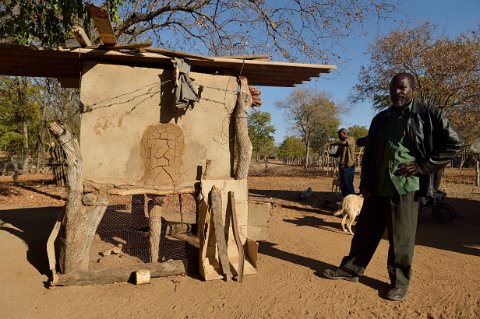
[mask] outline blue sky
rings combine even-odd
[[[341,127],[349,127],[355,125],[359,125],[368,127],[373,116],[374,112],[369,101],[361,104],[353,105],[348,104],[347,98],[356,82],[361,65],[368,65],[368,57],[366,53],[368,46],[376,37],[388,34],[392,30],[397,29],[403,24],[410,28],[428,21],[437,26],[437,31],[450,37],[455,37],[464,31],[473,29],[480,21],[480,0],[403,0],[400,4],[399,11],[394,14],[392,19],[384,22],[373,19],[367,22],[366,28],[367,36],[363,37],[358,36],[345,39],[339,52],[346,62],[337,65],[337,69],[329,74],[322,75],[320,79],[308,82],[299,87],[313,87],[318,90],[328,92],[335,103],[343,104],[351,108],[349,112],[341,116]],[[274,106],[275,101],[284,100],[295,89],[291,88],[259,87],[262,93],[263,104],[259,111],[271,113],[272,123],[276,128],[275,141],[278,145],[283,141],[285,137],[292,134],[288,127],[284,112]]]

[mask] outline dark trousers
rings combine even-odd
[[[354,183],[355,166],[350,166],[352,167],[341,168],[339,169],[339,173],[340,189],[344,197],[350,194],[355,194]]]
[[[348,272],[361,276],[364,272],[374,253],[381,239],[386,227],[388,232],[389,247],[387,265],[389,275],[392,286],[399,288],[406,288],[410,281],[418,216],[418,202],[414,200],[414,192],[402,195],[398,195],[392,198],[388,197],[369,197],[365,198],[363,207],[356,225],[356,230],[352,241],[349,255],[343,258],[340,267]]]

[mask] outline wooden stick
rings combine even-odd
[[[52,231],[49,236],[48,240],[47,241],[47,256],[49,264],[49,267],[52,273],[52,276],[56,274],[56,257],[54,244],[59,232],[61,225],[66,213],[66,210],[64,206],[58,216]]]
[[[211,213],[213,218],[213,222],[215,237],[217,244],[218,250],[218,254],[222,270],[225,276],[225,280],[228,281],[232,276],[230,268],[230,263],[228,257],[227,247],[224,232],[224,226],[222,220],[222,206],[221,191],[215,186],[213,186],[210,193],[211,199]]]
[[[78,271],[65,274],[55,274],[49,286],[91,285],[112,284],[122,282],[127,282],[132,279],[134,272],[145,269],[150,270],[150,277],[152,278],[179,275],[185,274],[185,266],[181,260],[170,260],[160,263],[150,263],[134,265],[96,271]]]
[[[235,196],[233,191],[229,191],[229,199],[231,211],[232,225],[233,233],[235,241],[236,242],[239,255],[238,264],[238,268],[237,281],[241,283],[243,280],[244,266],[244,262],[245,256],[243,247],[242,243],[238,229],[238,223],[236,215],[236,211]]]
[[[207,159],[206,162],[205,167],[202,178],[203,179],[207,180],[209,176],[210,166],[211,168],[211,162],[213,162],[209,159]]]
[[[80,44],[83,47],[91,46],[92,44],[85,31],[82,27],[78,25],[74,25],[72,28],[72,31],[76,39]]]

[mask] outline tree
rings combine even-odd
[[[270,155],[269,152],[273,150],[274,145],[273,140],[274,140],[273,135],[271,135],[275,133],[275,129],[271,124],[271,117],[270,113],[257,111],[250,112],[248,119],[248,129],[249,137],[251,141],[257,162],[259,161],[260,155]]]
[[[451,121],[461,132],[468,142],[474,137],[480,135],[480,128],[478,124],[480,120],[480,30],[468,32],[453,39],[435,35],[436,26],[426,23],[411,29],[403,27],[376,41],[369,48],[370,60],[369,64],[361,68],[359,84],[355,88],[355,93],[351,96],[354,102],[372,99],[376,109],[386,108],[390,104],[389,93],[389,81],[396,72],[406,71],[411,73],[416,77],[417,85],[415,96],[428,105],[436,106],[445,110]]]
[[[355,125],[351,127],[350,127],[347,129],[350,135],[351,136],[355,138],[355,140],[358,140],[358,138],[364,137],[368,135],[368,128],[364,126],[361,126]]]
[[[338,113],[338,109],[335,103],[330,99],[326,93],[317,94],[310,90],[297,89],[290,94],[285,101],[276,102],[276,106],[286,110],[287,119],[291,122],[292,128],[301,138],[304,144],[305,156],[305,167],[309,167],[310,149],[313,144],[319,143],[336,133],[339,124]],[[319,148],[322,145],[314,145]],[[322,136],[326,137],[323,139]]]
[[[226,54],[269,53],[290,61],[298,59],[313,61],[326,61],[335,54],[330,48],[341,39],[352,34],[356,26],[361,26],[370,17],[384,18],[395,9],[391,0],[346,1],[342,0],[279,1],[223,0],[168,1],[164,0],[106,0],[93,2],[97,5],[107,7],[117,36],[127,41],[154,40],[155,45],[168,48],[218,55]],[[47,45],[63,45],[70,34],[72,26],[77,23],[82,24],[88,33],[89,19],[85,8],[89,1],[75,0],[64,1],[50,0],[29,1],[13,0],[5,0],[0,3],[0,36],[23,44],[35,42]]]
[[[39,94],[39,87],[34,84],[30,79],[22,77],[0,77],[0,143],[8,157],[15,155],[20,155],[24,162],[23,169],[27,171],[30,162],[31,150],[36,142],[36,136],[30,132],[37,130],[40,120],[40,106],[37,99]]]
[[[302,140],[300,138],[292,136],[289,136],[283,141],[278,150],[278,156],[284,160],[285,161],[287,161],[295,159],[304,157],[305,153],[304,144]]]

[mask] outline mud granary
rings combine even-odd
[[[259,215],[268,215],[268,207],[249,202],[246,178],[251,151],[247,130],[247,108],[251,106],[251,96],[247,86],[268,86],[291,87],[333,70],[336,66],[279,62],[271,62],[263,56],[210,57],[161,49],[132,47],[119,45],[84,47],[69,49],[19,46],[0,44],[0,75],[58,78],[63,87],[80,89],[81,115],[80,150],[70,158],[76,165],[75,181],[69,181],[71,195],[66,205],[65,216],[61,216],[50,238],[49,245],[59,232],[64,235],[60,257],[51,246],[48,252],[51,271],[56,274],[59,261],[64,275],[81,271],[93,271],[89,259],[97,228],[109,206],[109,196],[124,196],[140,199],[141,209],[140,216],[148,230],[149,265],[162,261],[161,248],[165,234],[165,224],[180,222],[198,227],[199,244],[198,249],[199,270],[206,279],[238,276],[240,264],[245,259],[244,274],[255,272],[255,238],[261,238],[265,221],[260,221]],[[189,194],[194,200],[192,213],[180,208],[167,213],[162,206],[168,196],[180,196]],[[230,228],[225,239],[219,226]],[[128,247],[128,238],[122,238],[124,249]],[[81,214],[92,217],[86,223]],[[182,75],[188,80],[181,87]],[[59,134],[65,143],[69,142],[64,135]],[[212,196],[212,189],[216,189],[218,195]],[[179,63],[186,67],[187,71],[180,69]],[[126,205],[126,209],[131,211],[134,207]],[[233,209],[235,218],[230,221]]]

